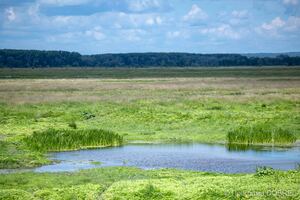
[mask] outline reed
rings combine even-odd
[[[119,135],[110,131],[99,129],[82,130],[72,129],[68,130],[68,129],[64,130],[48,129],[48,130],[37,132],[35,132],[31,135],[23,139],[25,143],[26,143],[28,147],[34,150],[41,151],[56,151],[71,150],[88,148],[110,146],[117,146],[123,144],[123,138]]]
[[[277,145],[284,144],[290,144],[295,142],[296,140],[296,136],[289,130],[281,128],[276,127],[269,124],[263,123],[259,124],[240,126],[228,132],[227,137],[227,142],[230,144],[238,143],[241,144],[279,144]]]

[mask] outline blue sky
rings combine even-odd
[[[281,52],[300,51],[300,0],[0,0],[0,48],[35,49],[58,50],[76,51],[85,54],[129,52],[184,52],[207,53],[236,53],[271,52]]]

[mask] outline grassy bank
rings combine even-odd
[[[299,186],[300,175],[299,171],[291,171],[285,172],[266,169],[262,169],[255,174],[239,175],[228,175],[166,169],[160,170],[142,170],[134,168],[118,167],[112,168],[103,168],[90,170],[86,170],[74,173],[24,173],[1,175],[0,184],[0,199],[58,199],[163,199],[297,199],[300,197]]]
[[[15,141],[0,141],[0,169],[13,168],[28,167],[26,168],[34,167],[38,165],[47,164],[51,163],[50,162],[45,156],[44,154],[40,152],[32,151],[21,142],[17,140]]]

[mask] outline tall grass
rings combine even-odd
[[[117,146],[123,144],[123,138],[119,135],[112,132],[100,129],[82,130],[61,130],[50,129],[40,132],[35,132],[31,135],[25,138],[24,141],[31,149],[41,151],[53,151],[72,150],[77,149],[97,147],[104,146]]]
[[[238,143],[243,144],[290,144],[295,142],[296,140],[296,136],[290,131],[286,129],[275,127],[269,124],[263,123],[261,124],[257,124],[241,126],[228,132],[227,137],[227,142],[230,144]]]

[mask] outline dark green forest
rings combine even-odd
[[[81,66],[92,67],[185,67],[218,66],[300,66],[300,57],[291,57],[287,55],[281,55],[274,57],[251,57],[238,54],[204,54],[182,53],[135,53],[113,54],[82,55],[76,52],[58,51],[23,50],[3,49],[0,52],[0,67],[18,68],[31,67],[77,67]]]

